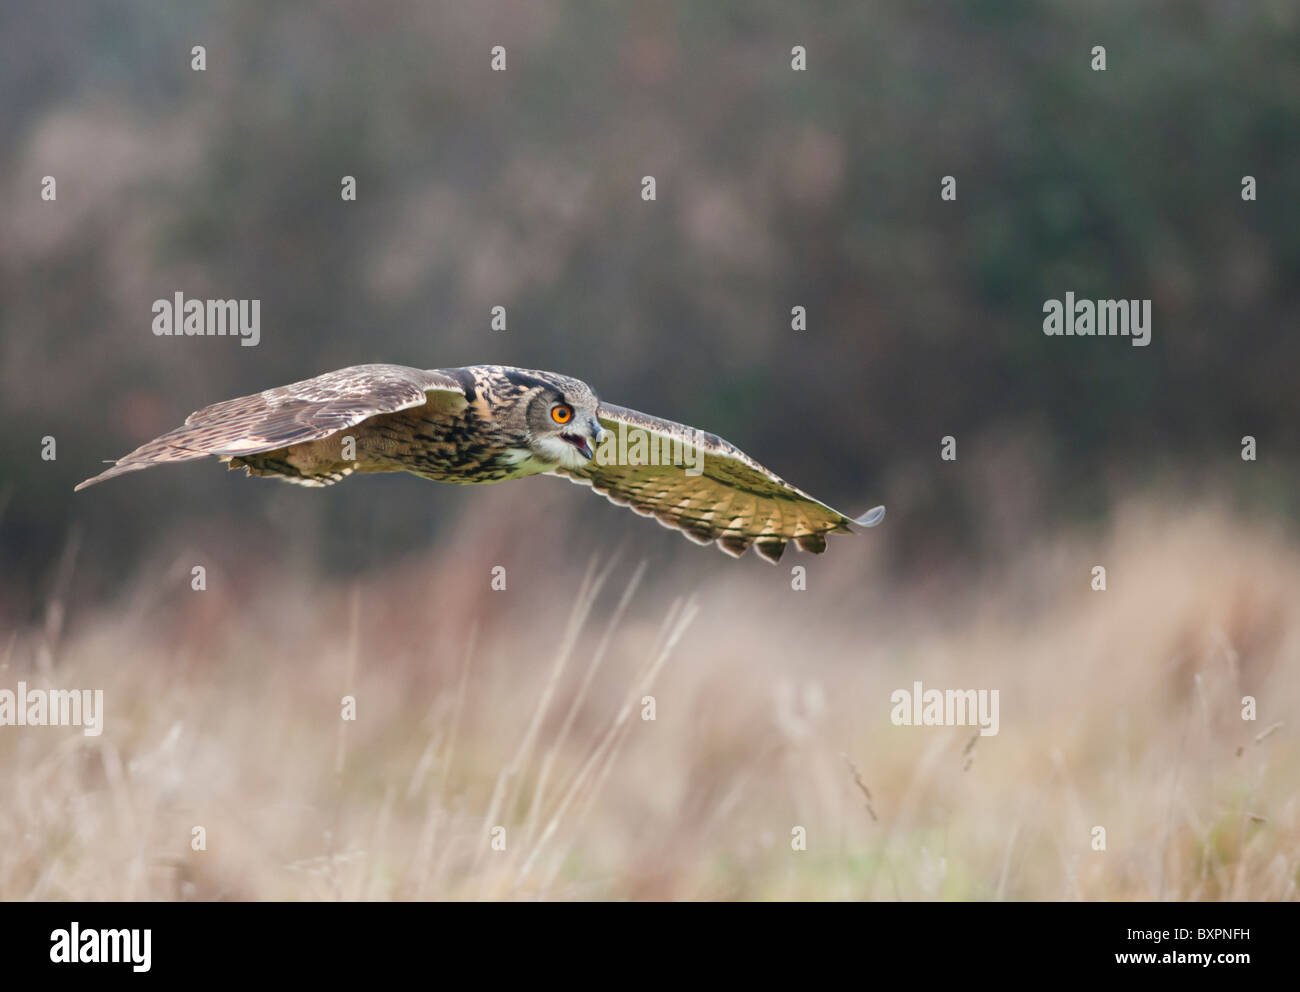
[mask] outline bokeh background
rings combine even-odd
[[[1300,9],[1286,1],[911,4],[392,2],[166,4],[7,5],[0,12],[0,414],[0,680],[105,688],[107,732],[0,728],[0,895],[9,898],[1294,898],[1300,864],[1300,759],[1287,717],[1300,701],[1300,548],[1295,534],[1300,297]],[[575,374],[608,400],[716,431],[807,491],[850,513],[887,503],[884,526],[773,567],[694,546],[557,479],[470,490],[377,476],[314,492],[196,465],[139,473],[73,496],[72,485],[203,404],[374,360],[429,367],[497,362]],[[971,746],[967,729],[892,727],[887,697],[917,679],[942,688],[1001,688],[1001,733]],[[151,304],[175,294],[261,300],[261,343],[153,336]],[[1153,343],[1043,336],[1042,305],[1065,295],[1153,300]],[[357,695],[361,718],[339,727],[343,694]],[[209,828],[209,851],[190,850],[192,825]],[[489,71],[492,46],[506,46],[508,71]],[[794,825],[808,829],[809,851],[789,850]],[[791,46],[807,47],[808,71],[791,71]],[[193,564],[208,568],[207,591],[189,589]],[[1090,849],[1096,824],[1110,829],[1108,852]],[[357,177],[357,202],[339,199],[342,176]],[[939,459],[942,436],[957,437],[958,460]],[[191,71],[191,46],[206,46],[207,71]],[[1095,564],[1108,567],[1108,591],[1089,587]],[[1240,720],[1246,694],[1258,698],[1259,721]],[[507,591],[488,588],[494,565],[508,569]],[[808,568],[808,590],[791,589],[791,566]],[[57,177],[58,201],[39,198],[44,175]],[[945,175],[957,177],[957,202],[939,199]],[[1092,46],[1106,46],[1107,71],[1090,69]],[[1242,436],[1257,438],[1258,460],[1241,460]],[[659,717],[639,717],[650,684]]]

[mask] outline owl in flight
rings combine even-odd
[[[876,525],[885,516],[883,506],[851,519],[790,485],[717,436],[600,401],[584,382],[553,373],[487,365],[435,370],[372,363],[350,367],[263,392],[210,405],[191,414],[185,424],[140,447],[76,489],[158,464],[215,456],[248,473],[310,486],[330,485],[353,473],[406,472],[444,483],[487,483],[540,474],[561,475],[682,533],[697,544],[715,543],[726,553],[738,558],[752,545],[762,558],[777,563],[791,539],[804,551],[823,553],[827,534]]]

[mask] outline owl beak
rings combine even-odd
[[[597,422],[592,421],[587,424],[589,434],[585,435],[573,433],[564,433],[560,436],[569,443],[587,460],[592,460],[596,450],[606,433]]]

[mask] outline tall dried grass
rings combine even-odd
[[[824,558],[797,557],[778,568],[708,560],[690,546],[651,569],[606,556],[583,572],[546,555],[512,573],[507,592],[492,592],[486,571],[456,572],[473,541],[344,586],[269,567],[243,577],[214,574],[205,593],[189,592],[184,557],[103,609],[52,602],[50,624],[0,642],[0,689],[28,683],[105,689],[108,725],[99,739],[66,728],[0,728],[0,897],[8,899],[703,899],[1295,899],[1300,848],[1300,760],[1295,743],[1300,681],[1300,553],[1292,536],[1217,510],[1176,512],[1137,505],[1120,514],[1107,534],[1051,538],[1024,547],[964,583],[893,588],[866,555],[837,544]],[[969,728],[895,727],[889,720],[889,693],[919,680],[928,687],[999,689],[1001,733],[977,738]],[[791,590],[789,565],[808,565],[808,591]],[[1091,565],[1107,566],[1109,590],[1090,590]],[[344,695],[357,698],[357,721],[339,719]],[[1245,695],[1257,699],[1258,720],[1240,719]],[[206,828],[206,851],[191,850],[193,827]],[[791,850],[794,828],[805,828],[807,851]],[[1106,850],[1093,850],[1093,827],[1106,828]],[[657,718],[641,719],[649,696]]]

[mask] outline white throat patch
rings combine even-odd
[[[557,436],[551,436],[538,439],[535,444],[538,450],[539,460],[546,464],[542,471],[549,471],[558,466],[575,469],[585,466],[588,460],[570,443]]]

